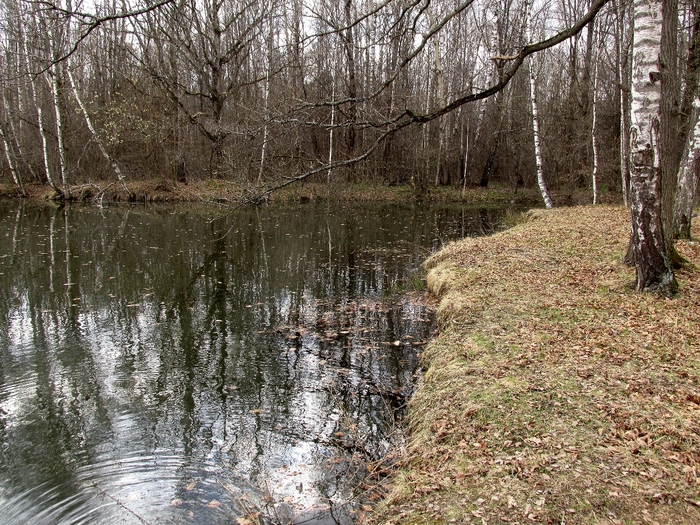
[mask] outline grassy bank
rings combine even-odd
[[[234,205],[253,195],[252,191],[243,191],[239,185],[224,180],[212,179],[185,184],[162,179],[127,181],[127,190],[120,184],[106,182],[77,185],[71,189],[72,199],[87,202],[193,203],[223,205]],[[385,184],[333,182],[329,184],[305,182],[294,184],[272,193],[268,200],[272,202],[289,203],[302,203],[314,201],[354,202],[411,203],[417,201],[413,186],[389,186]],[[528,206],[539,206],[542,199],[535,188],[521,189],[516,194],[510,186],[493,185],[488,188],[470,187],[465,190],[453,186],[432,188],[421,199],[428,202],[455,203],[464,203],[486,206],[502,206],[513,204]],[[587,204],[591,198],[590,191],[585,190],[554,192],[552,196],[557,205]],[[25,187],[29,198],[47,200],[52,198],[54,191],[47,185],[32,184]],[[15,186],[6,182],[0,184],[0,197],[10,198],[19,196]],[[620,196],[616,194],[605,194],[600,196],[603,202],[613,203],[619,201]]]
[[[585,207],[532,212],[524,223],[488,238],[467,239],[450,245],[427,261],[429,290],[440,297],[439,315],[440,336],[429,345],[423,357],[426,370],[421,387],[411,403],[411,441],[401,460],[385,502],[367,517],[371,522],[389,524],[480,523],[650,523],[669,524],[700,523],[700,270],[700,245],[682,241],[677,248],[694,266],[678,272],[681,292],[674,301],[632,291],[634,271],[621,263],[629,236],[628,212],[619,207]]]

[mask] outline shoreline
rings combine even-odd
[[[541,206],[541,197],[535,188],[520,189],[516,193],[512,187],[493,184],[488,188],[443,186],[429,189],[426,195],[418,197],[411,185],[395,186],[371,183],[319,183],[303,182],[286,187],[271,194],[264,202],[281,203],[304,203],[312,201],[331,201],[401,203],[427,202],[432,203],[456,203],[487,207],[513,205],[533,207]],[[244,194],[242,188],[234,183],[216,179],[194,182],[187,184],[158,179],[127,182],[128,193],[121,185],[107,182],[83,184],[72,187],[72,197],[69,201],[90,204],[135,203],[158,204],[178,204],[182,203],[234,207],[240,205]],[[551,191],[556,206],[567,206],[585,204],[591,201],[590,190],[583,189],[574,191]],[[31,184],[26,186],[27,201],[52,201],[55,194],[49,185]],[[14,185],[6,182],[0,184],[0,198],[22,199]],[[599,196],[602,202],[613,204],[620,202],[620,194],[604,193]]]
[[[700,523],[700,327],[700,247],[696,242],[678,241],[677,248],[692,264],[676,274],[682,289],[676,298],[669,300],[633,291],[634,270],[621,262],[627,248],[629,215],[623,207],[588,206],[529,212],[524,222],[490,237],[465,239],[447,246],[426,261],[428,289],[439,298],[438,317],[440,333],[425,349],[423,381],[410,403],[408,424],[410,441],[389,478],[385,500],[364,517],[369,523],[396,524],[478,523],[675,523]],[[693,235],[700,236],[696,222]]]

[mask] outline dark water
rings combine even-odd
[[[9,524],[240,523],[257,511],[266,522],[285,522],[323,509],[328,523],[352,523],[361,501],[367,462],[379,459],[401,442],[395,422],[418,377],[418,355],[432,328],[430,313],[415,289],[421,284],[418,268],[428,253],[450,238],[489,231],[503,213],[452,208],[372,207],[341,208],[309,204],[293,208],[271,207],[244,210],[213,221],[221,211],[139,208],[63,208],[0,201],[0,523]]]

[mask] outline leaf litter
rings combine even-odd
[[[470,238],[450,244],[426,261],[429,289],[440,298],[438,313],[440,335],[427,346],[422,357],[425,372],[422,384],[411,401],[409,423],[411,439],[393,473],[387,497],[367,519],[374,523],[536,523],[579,524],[604,523],[700,523],[700,260],[700,245],[680,240],[676,248],[690,263],[677,273],[681,292],[672,300],[633,291],[634,269],[622,264],[629,236],[628,211],[620,207],[588,207],[529,212],[523,222],[511,229],[486,238]]]

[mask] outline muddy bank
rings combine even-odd
[[[429,289],[441,298],[438,313],[441,332],[423,354],[424,380],[410,406],[411,441],[401,459],[385,501],[368,515],[371,522],[385,524],[492,523],[700,523],[700,320],[700,246],[694,242],[678,242],[678,249],[693,265],[677,274],[682,290],[676,299],[669,300],[633,291],[634,270],[622,264],[629,234],[628,211],[619,207],[582,207],[530,213],[526,222],[488,238],[467,239],[449,245],[427,261]]]

